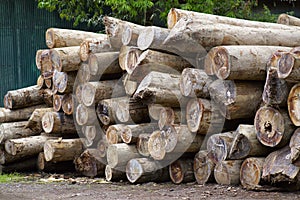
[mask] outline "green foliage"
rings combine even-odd
[[[4,183],[13,182],[20,181],[24,179],[25,178],[20,175],[21,174],[16,173],[12,173],[10,174],[0,174],[0,183]]]
[[[127,20],[142,24],[153,24],[153,20],[159,17],[164,23],[170,9],[174,7],[189,10],[213,14],[246,19],[264,21],[275,22],[277,18],[277,15],[271,14],[270,10],[265,5],[260,12],[253,12],[253,9],[258,8],[257,0],[227,0],[223,1],[217,0],[60,0],[37,0],[39,8],[47,9],[49,11],[58,11],[61,18],[74,21],[74,25],[78,25],[80,23],[86,23],[89,25],[94,25],[99,24],[103,16],[107,14],[118,18]]]

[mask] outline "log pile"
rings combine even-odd
[[[211,182],[227,185],[242,185],[245,189],[260,190],[275,188],[287,188],[299,189],[300,183],[300,130],[296,128],[300,125],[299,96],[300,87],[299,58],[300,38],[295,34],[300,28],[293,22],[294,26],[284,25],[281,19],[277,24],[242,20],[175,9],[171,9],[168,16],[168,28],[164,28],[152,26],[146,27],[110,17],[104,17],[105,34],[51,28],[46,31],[46,43],[50,49],[38,50],[36,54],[36,66],[42,72],[37,81],[37,85],[8,92],[4,98],[4,108],[0,110],[0,124],[1,163],[7,171],[15,169],[15,163],[24,164],[29,160],[35,159],[35,165],[29,169],[50,172],[75,171],[87,177],[103,176],[109,181],[127,180],[132,183],[171,181],[176,184],[196,181],[199,185]],[[289,18],[291,23],[297,19]]]

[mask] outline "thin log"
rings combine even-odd
[[[81,63],[81,65],[78,71],[77,72],[76,80],[79,84],[83,84],[90,81],[97,81],[99,80],[98,77],[92,76],[91,74],[89,65],[86,63]]]
[[[64,113],[58,112],[48,112],[44,114],[42,118],[42,126],[43,130],[47,133],[62,133],[66,135],[71,134],[77,133],[77,131],[74,123],[73,116],[64,115]]]
[[[94,107],[87,107],[82,104],[79,104],[76,109],[76,120],[77,124],[81,126],[84,125],[93,125],[97,122],[97,118],[96,113]]]
[[[290,119],[286,110],[282,109],[279,110],[272,107],[261,107],[256,113],[254,121],[255,131],[256,129],[257,139],[264,145],[270,147],[282,147],[286,145],[289,141],[295,129],[295,128],[293,124]]]
[[[53,110],[57,112],[59,112],[61,110],[62,106],[62,101],[63,95],[58,94],[54,94],[53,97]]]
[[[152,181],[157,182],[164,182],[170,180],[168,168],[163,166],[157,161],[150,160],[149,158],[137,158],[129,161],[126,167],[126,175],[128,180],[132,183],[140,183]]]
[[[45,89],[47,87],[45,81],[44,77],[42,75],[38,75],[40,76],[37,78],[36,86],[37,85],[39,89]]]
[[[195,181],[194,173],[193,168],[193,159],[191,159],[181,158],[169,165],[169,171],[170,177],[173,183],[178,184],[182,183],[186,183]]]
[[[32,157],[32,155],[26,155],[20,154],[12,155],[6,152],[5,149],[4,145],[2,145],[0,149],[0,164],[3,165],[7,165],[11,163],[18,163],[22,162],[22,161]]]
[[[32,86],[31,86],[15,90],[8,91],[5,98],[4,99],[4,107],[8,109],[15,109],[27,107],[36,105],[43,104],[44,102],[43,96],[41,95],[39,87],[36,85]]]
[[[119,168],[115,169],[117,168],[113,168],[109,165],[106,165],[105,172],[105,179],[108,181],[117,181],[126,180],[126,175],[125,168],[123,167]]]
[[[161,132],[162,131],[156,130],[150,136],[147,142],[141,144],[147,144],[148,146],[147,148],[150,156],[155,160],[161,160],[165,157],[166,153],[166,142],[163,138]],[[145,147],[141,149],[146,149]]]
[[[67,115],[72,115],[74,110],[74,101],[73,97],[74,98],[72,94],[70,93],[68,94],[64,94],[62,100],[62,108],[63,112]]]
[[[73,160],[80,155],[83,151],[83,145],[81,141],[81,139],[63,139],[59,138],[61,139],[56,139],[48,140],[43,146],[45,158],[46,161],[58,162],[63,161],[68,161]]]
[[[243,160],[225,160],[215,165],[214,174],[215,179],[218,184],[227,185],[238,185],[240,182],[240,168],[243,161]]]
[[[41,71],[41,73],[44,78],[44,79],[48,79],[52,78],[53,72],[53,68],[52,64],[51,57],[50,49],[45,49],[40,52],[37,52],[36,57],[37,68]]]
[[[48,173],[60,173],[73,172],[75,171],[75,167],[73,162],[71,161],[53,162],[48,162],[46,161],[44,156],[44,152],[40,152],[37,159],[37,167],[38,171],[40,171]]]
[[[82,104],[82,92],[83,84],[77,84],[79,85],[75,86],[76,88],[75,92],[74,90],[76,98],[75,99],[76,104],[79,103],[77,104]]]
[[[51,89],[53,85],[52,83],[52,79],[45,79],[45,84],[47,88]]]
[[[26,123],[26,128],[28,128],[34,131],[34,132],[41,133],[43,131],[42,124],[42,118],[45,113],[49,112],[53,112],[55,110],[52,108],[37,108],[39,109],[35,109],[29,119],[27,125]]]
[[[299,105],[300,101],[299,100],[300,88],[300,84],[295,84],[292,88],[289,93],[287,102],[288,108],[289,116],[291,120],[295,126],[300,126],[300,114]]]
[[[261,187],[262,184],[264,184],[264,182],[262,178],[263,165],[265,161],[265,158],[261,157],[252,157],[245,159],[242,164],[240,170],[240,180],[242,187],[248,190],[252,190]]]
[[[145,27],[140,33],[137,41],[137,45],[141,50],[152,49],[165,49],[164,45],[163,44],[164,40],[166,39],[169,34],[170,30],[164,28],[153,26],[148,26],[150,27]]]
[[[215,80],[209,87],[210,94],[212,101],[216,103],[222,115],[227,119],[231,119],[250,118],[255,116],[255,113],[260,103],[263,90],[263,82],[245,81],[221,80]]]
[[[300,53],[296,51],[297,52],[287,52],[283,53],[279,59],[278,64],[278,77],[287,81],[297,83],[300,79]]]
[[[134,46],[122,46],[120,50],[119,59],[119,63],[122,70],[124,70],[132,72],[134,70],[130,70],[135,68],[137,61],[138,63],[138,57],[139,59],[140,55],[142,52],[141,50]]]
[[[122,141],[127,144],[136,144],[138,140],[140,134],[149,134],[149,135],[154,131],[158,129],[158,127],[156,123],[146,123],[142,124],[130,125],[126,125],[122,128],[121,137]]]
[[[56,70],[60,72],[62,71],[66,72],[70,71],[74,71],[79,70],[81,61],[79,55],[79,51],[80,47],[79,46],[75,46],[73,47],[69,47],[55,48],[50,50],[52,66],[53,66],[53,71]]]
[[[215,164],[208,156],[208,151],[206,150],[201,150],[195,155],[194,160],[194,165],[193,165],[195,180],[196,178],[197,183],[202,185],[209,182],[213,182],[214,180],[214,173]]]
[[[104,137],[104,133],[100,126],[94,125],[91,125],[87,126],[82,126],[82,133],[85,139],[83,142],[85,146],[90,148],[95,146],[98,141],[103,137]]]
[[[46,50],[48,49],[40,49],[36,51],[35,62],[36,66],[38,70],[41,70],[42,66],[42,54],[44,50],[48,51]],[[43,77],[42,73],[41,76]]]
[[[149,157],[150,155],[148,148],[148,142],[150,138],[150,135],[152,134],[139,134],[136,145],[137,150],[139,154],[145,157]]]
[[[277,23],[280,24],[295,26],[300,26],[300,19],[296,17],[286,14],[281,14],[278,16]]]

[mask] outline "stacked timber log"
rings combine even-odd
[[[30,163],[32,171],[38,162],[38,169],[47,172],[55,172],[75,170],[82,175],[90,177],[104,177],[109,181],[127,180],[132,183],[171,181],[176,184],[195,181],[199,184],[210,182],[228,185],[241,185],[247,189],[263,190],[273,188],[291,188],[298,189],[300,184],[299,144],[300,132],[297,128],[300,124],[299,99],[299,55],[300,38],[294,33],[300,30],[294,18],[288,18],[293,26],[285,25],[279,19],[277,24],[243,20],[176,9],[171,9],[168,16],[168,28],[152,26],[143,26],[111,17],[104,17],[105,34],[53,28],[46,30],[46,43],[50,49],[38,50],[36,54],[36,64],[41,73],[35,86],[8,92],[4,99],[5,107],[0,112],[0,122],[1,162],[5,171],[27,169],[23,164]]]

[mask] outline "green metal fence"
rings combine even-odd
[[[50,27],[72,28],[72,23],[61,20],[56,12],[51,13],[37,8],[37,2],[33,0],[0,0],[0,107],[3,107],[3,98],[7,91],[10,90],[24,87],[36,84],[36,80],[40,72],[36,69],[35,62],[35,55],[37,50],[47,48],[45,44],[45,31]],[[74,28],[77,29],[88,30],[88,28],[83,26]]]

